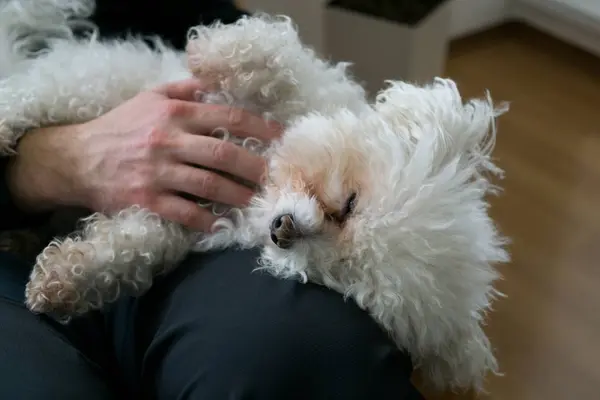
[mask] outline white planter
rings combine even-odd
[[[356,79],[363,84],[368,93],[373,97],[385,84],[385,80],[391,79],[408,81],[416,83],[427,83],[435,77],[444,75],[447,57],[451,18],[452,16],[451,1],[448,1],[436,9],[417,25],[411,26],[395,23],[335,7],[326,7],[324,19],[324,28],[325,54],[334,61],[347,61],[353,64],[351,71]]]

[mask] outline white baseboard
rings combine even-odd
[[[523,22],[568,43],[600,56],[600,0],[453,0],[452,17],[450,32],[450,38],[454,39],[482,31],[501,24],[509,19]]]
[[[579,0],[513,0],[508,13],[509,17],[522,21],[561,40],[600,56],[600,1],[592,6],[590,0],[581,0],[581,6],[577,5]],[[591,9],[596,6],[599,10]]]

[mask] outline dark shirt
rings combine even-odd
[[[103,37],[120,36],[128,32],[147,35],[158,35],[177,48],[182,49],[185,44],[187,30],[194,25],[211,23],[217,20],[227,23],[232,23],[245,13],[237,8],[231,0],[130,0],[126,1],[120,0],[99,0],[92,20],[99,28]]]
[[[247,13],[234,6],[233,1],[225,0],[98,0],[95,12],[90,19],[99,29],[101,37],[106,38],[125,37],[129,34],[144,35],[158,35],[167,43],[179,49],[183,49],[188,29],[194,25],[211,23],[218,20],[224,23],[232,23]],[[7,187],[6,172],[10,157],[0,157],[0,231],[30,228],[44,222],[48,216],[44,214],[29,214],[20,210],[14,202]]]

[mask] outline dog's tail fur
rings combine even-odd
[[[50,48],[53,41],[58,40],[72,40],[77,29],[94,28],[86,19],[93,13],[95,6],[94,0],[5,0],[0,3],[0,80],[26,68],[29,60]]]

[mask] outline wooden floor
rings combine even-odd
[[[463,40],[453,45],[447,74],[456,80],[465,95],[478,97],[487,88],[495,100],[511,101],[511,111],[499,120],[497,150],[498,164],[505,168],[504,195],[492,200],[492,211],[502,230],[512,238],[511,250],[513,261],[502,269],[505,279],[497,286],[509,297],[497,303],[488,330],[497,352],[504,377],[490,377],[488,394],[479,398],[499,400],[567,400],[600,399],[600,60],[523,26],[512,25],[485,34]],[[427,396],[429,400],[472,399],[472,395]]]

